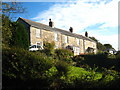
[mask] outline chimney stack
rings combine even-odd
[[[88,34],[86,30],[85,35],[87,38],[88,36]]]
[[[73,28],[71,26],[69,30],[72,34],[73,31]]]
[[[53,21],[52,23],[51,19],[49,19],[49,26],[52,27],[53,27]]]

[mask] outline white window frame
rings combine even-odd
[[[58,41],[58,33],[54,33],[54,40],[57,41]]]
[[[39,38],[41,37],[41,30],[36,28],[36,37]]]
[[[60,46],[56,44],[55,47],[55,49],[58,49],[59,47]]]
[[[80,45],[80,39],[76,38],[77,44],[78,45]]]
[[[68,43],[68,36],[65,36],[64,39],[65,39],[65,43]]]
[[[36,43],[36,47],[38,44],[37,43],[41,43],[40,44],[43,50],[43,42],[36,42]]]
[[[80,47],[73,47],[74,53],[77,53],[79,56],[80,52]]]

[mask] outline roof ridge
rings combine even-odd
[[[87,39],[95,42],[97,42],[89,38],[82,35],[76,33],[72,33],[66,30],[65,30],[58,28],[55,27],[53,28],[45,24],[39,23],[41,22],[36,22],[31,20],[20,17],[18,17],[28,23],[30,26],[31,24],[32,26],[31,22],[37,24],[45,26],[47,26],[43,28],[48,28],[54,30],[58,29],[56,30],[60,31],[64,31],[60,33],[62,33],[65,32],[70,34],[73,35],[77,35],[77,37],[84,37],[82,38]],[[37,25],[33,25],[34,26],[39,27]]]
[[[19,17],[20,18],[24,20],[26,20],[36,23],[48,26],[48,25],[38,22],[27,19]]]

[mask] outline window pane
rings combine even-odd
[[[68,43],[68,38],[69,37],[65,36],[65,43]]]
[[[58,34],[56,33],[55,32],[54,37],[55,41],[58,41]]]
[[[40,29],[36,29],[36,37],[40,37]]]

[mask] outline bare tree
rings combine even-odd
[[[14,14],[19,14],[17,13],[21,14],[19,13],[24,13],[26,9],[22,6],[22,2],[18,2],[13,0],[9,0],[12,2],[2,2],[2,9],[1,7],[0,11],[2,11],[2,14],[6,15],[4,16],[9,16],[10,18],[14,18]]]

